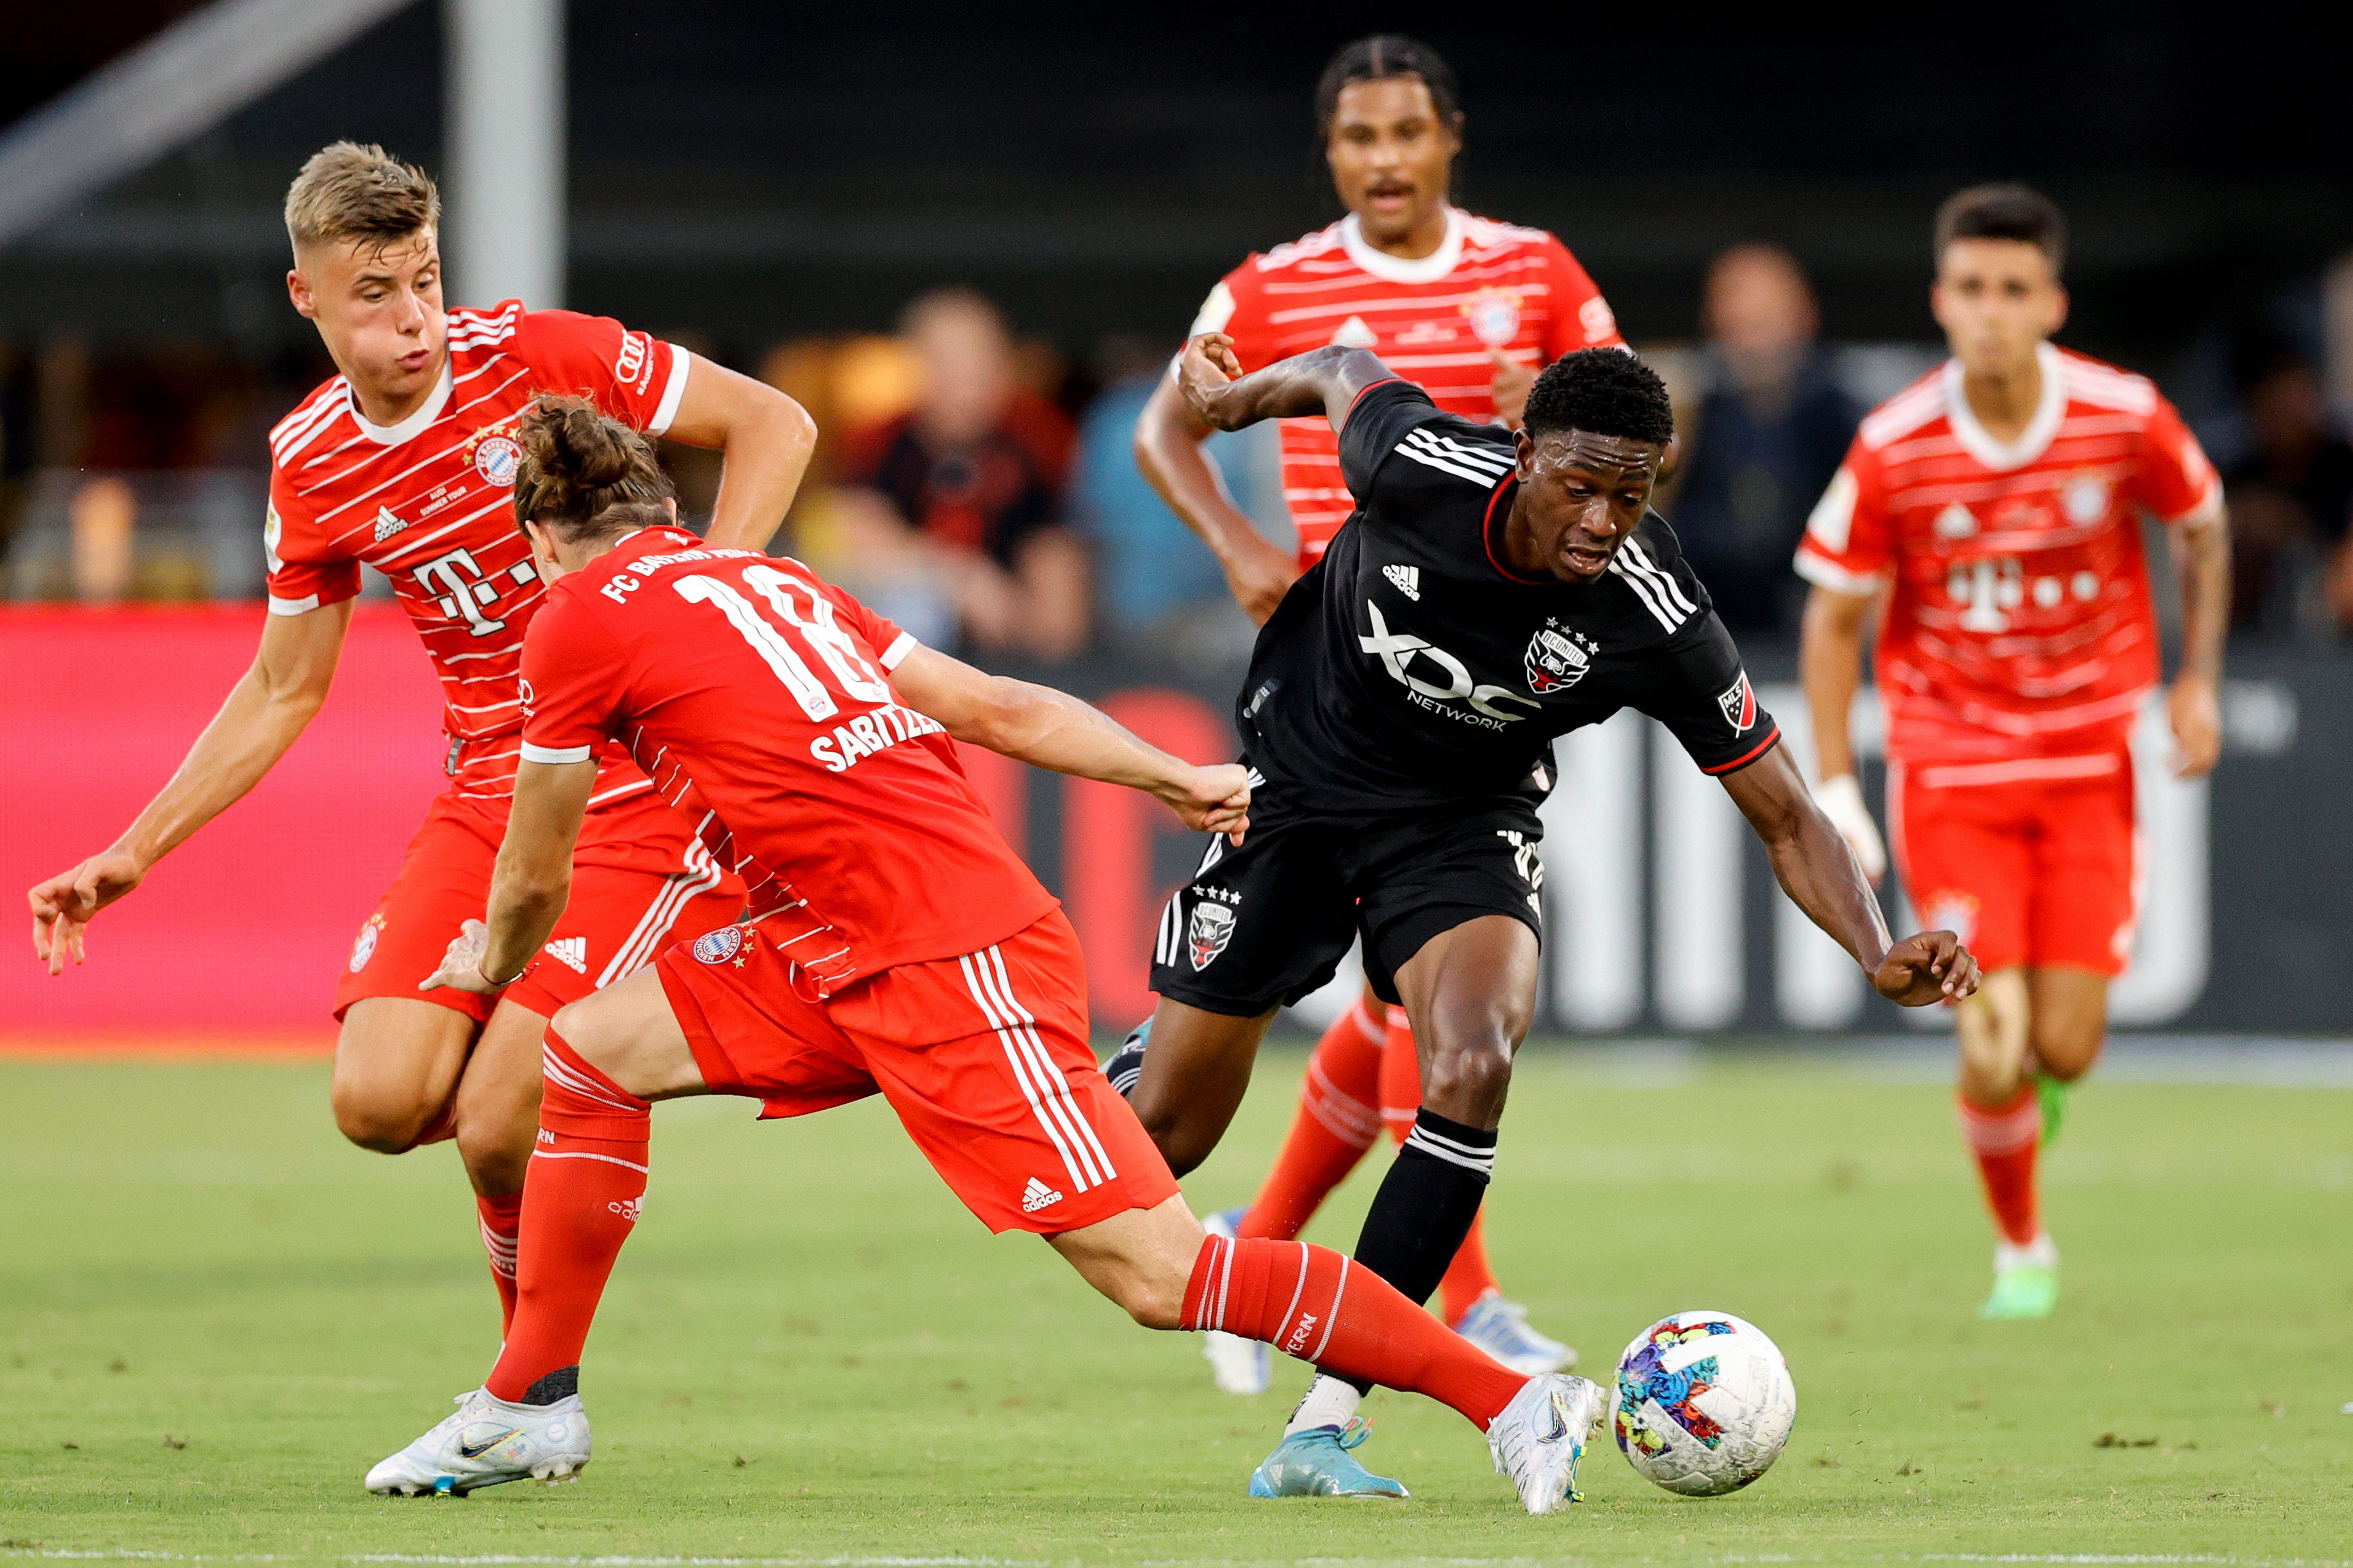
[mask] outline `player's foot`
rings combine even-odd
[[[1145,1054],[1148,1045],[1152,1020],[1148,1017],[1128,1035],[1120,1047],[1103,1065],[1103,1072],[1116,1092],[1124,1097],[1131,1095],[1140,1077]]]
[[[1287,1435],[1251,1474],[1248,1494],[1255,1499],[1312,1496],[1405,1498],[1410,1495],[1399,1481],[1370,1473],[1352,1454],[1369,1436],[1369,1425],[1361,1419],[1351,1419],[1345,1428],[1320,1426]]]
[[[576,1394],[545,1405],[514,1405],[478,1390],[457,1397],[458,1411],[398,1452],[379,1462],[366,1476],[366,1489],[383,1495],[464,1494],[477,1489],[530,1478],[554,1484],[575,1478],[591,1458],[590,1425]]]
[[[2045,1153],[2052,1147],[2065,1121],[2069,1103],[2069,1083],[2050,1074],[2037,1072],[2033,1078],[2042,1122],[2039,1139],[2041,1151]]]
[[[1202,1333],[1203,1353],[1212,1368],[1214,1381],[1220,1391],[1234,1394],[1253,1395],[1266,1393],[1271,1384],[1271,1352],[1265,1343],[1212,1329]],[[1204,1228],[1213,1236],[1231,1239],[1245,1211],[1238,1207],[1214,1213],[1204,1219]]]
[[[1579,1358],[1577,1351],[1534,1330],[1526,1323],[1527,1309],[1491,1289],[1482,1294],[1453,1325],[1455,1331],[1511,1370],[1531,1375],[1573,1369]]]
[[[1548,1513],[1580,1500],[1576,1486],[1577,1468],[1587,1442],[1600,1425],[1608,1409],[1608,1394],[1597,1384],[1574,1374],[1548,1373],[1533,1377],[1488,1427],[1489,1445],[1496,1470],[1512,1480],[1528,1514]]]
[[[2055,1309],[2058,1294],[2058,1253],[2047,1233],[2023,1247],[2004,1242],[1997,1243],[1994,1285],[1978,1314],[1984,1320],[2025,1320],[2049,1317]]]

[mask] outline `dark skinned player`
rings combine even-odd
[[[1217,429],[1322,413],[1335,427],[1356,512],[1261,630],[1236,714],[1255,786],[1252,833],[1239,848],[1216,839],[1162,918],[1152,979],[1159,997],[1131,1102],[1178,1174],[1199,1164],[1230,1122],[1273,1012],[1324,984],[1358,934],[1375,990],[1409,1011],[1421,1059],[1422,1108],[1366,1218],[1355,1258],[1414,1300],[1427,1300],[1476,1212],[1492,1170],[1514,1056],[1531,1022],[1541,936],[1539,804],[1552,786],[1550,740],[1631,706],[1665,724],[1703,770],[1717,776],[1763,843],[1783,890],[1863,966],[1879,994],[1909,1006],[1968,997],[1978,984],[1977,963],[1950,931],[1892,940],[1873,891],[1839,832],[1818,809],[1667,525],[1648,505],[1673,427],[1666,389],[1639,359],[1614,348],[1565,355],[1539,375],[1516,433],[1447,414],[1367,351],[1328,346],[1242,375],[1227,338],[1211,331],[1187,343],[1177,383],[1195,416]],[[1403,1493],[1355,1461],[1356,1387],[1320,1375],[1250,1486],[1254,1496]]]

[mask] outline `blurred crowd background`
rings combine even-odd
[[[862,22],[719,3],[648,13],[605,0],[571,6],[566,76],[572,245],[565,301],[668,336],[786,389],[818,415],[825,440],[786,542],[926,637],[979,657],[1051,662],[1105,647],[1229,658],[1250,637],[1208,556],[1149,491],[1128,454],[1134,420],[1208,286],[1239,259],[1339,216],[1314,149],[1308,95],[1316,67],[1362,19],[1103,21],[1073,33],[1050,20],[945,16],[883,37]],[[1791,547],[1863,410],[1941,357],[1926,308],[1928,213],[1958,183],[1995,174],[2043,183],[2073,217],[2075,320],[2063,340],[2155,375],[2227,474],[2238,550],[2236,637],[2327,655],[2353,637],[2353,194],[2319,79],[2299,96],[2294,61],[2273,61],[2260,82],[2206,69],[2206,29],[2088,5],[2102,25],[2068,49],[1965,59],[1944,33],[1882,16],[1827,56],[1781,30],[1694,33],[1673,63],[1586,33],[1550,58],[1486,29],[1428,28],[1462,77],[1469,125],[1458,199],[1470,209],[1557,230],[1675,390],[1684,438],[1664,508],[1735,629],[1757,639],[1795,635]],[[329,138],[355,134],[435,166],[441,152],[440,13],[409,5],[141,170],[0,245],[0,593],[12,601],[237,599],[260,593],[264,433],[332,367],[284,300],[277,197],[301,156]],[[28,17],[1,47],[0,132],[196,6],[128,0],[99,16]],[[1240,503],[1279,540],[1287,531],[1268,426],[1213,447]],[[673,449],[687,507],[708,506],[715,459]],[[1798,92],[1803,71],[1841,75],[1835,101]]]

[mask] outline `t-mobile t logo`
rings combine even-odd
[[[460,547],[412,569],[418,586],[435,596],[435,603],[447,618],[467,622],[471,637],[487,636],[505,628],[506,621],[482,613],[496,599],[498,589],[490,582],[470,551]],[[520,585],[535,580],[535,574],[529,561],[501,574]]]

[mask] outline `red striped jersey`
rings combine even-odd
[[[1414,261],[1386,255],[1364,239],[1355,216],[1246,260],[1211,291],[1188,335],[1217,330],[1230,335],[1244,372],[1333,343],[1370,349],[1397,374],[1420,385],[1442,411],[1493,422],[1491,347],[1531,369],[1587,347],[1622,344],[1612,312],[1586,272],[1560,240],[1546,231],[1509,225],[1449,207],[1445,239],[1430,256]],[[1280,423],[1282,492],[1297,533],[1300,566],[1313,566],[1356,506],[1341,474],[1337,443],[1328,421],[1319,416]]]
[[[523,760],[561,765],[587,760],[609,739],[619,739],[721,864],[744,877],[750,911],[822,996],[888,967],[976,952],[1014,934],[1054,909],[1054,900],[993,826],[941,724],[900,702],[889,679],[916,640],[797,562],[709,545],[683,530],[642,530],[554,585],[523,642]],[[696,955],[722,963],[736,952],[724,929],[697,942]]]
[[[2159,677],[2158,638],[2139,522],[2144,512],[2169,524],[2201,525],[2221,516],[2218,476],[2176,411],[2147,379],[2047,344],[2040,350],[2042,400],[2015,442],[1997,442],[1969,410],[1957,363],[1948,363],[1883,405],[1863,421],[1841,469],[1811,515],[1797,555],[1797,571],[1814,584],[1852,595],[1887,591],[1876,650],[1878,685],[1889,716],[1889,754],[1913,763],[1999,763],[2095,754],[2125,743],[2142,698]]]
[[[686,387],[689,354],[613,321],[559,310],[529,311],[511,300],[490,310],[449,310],[447,358],[436,388],[422,406],[395,427],[373,425],[362,415],[343,377],[329,380],[271,431],[270,502],[265,525],[270,613],[295,616],[357,595],[363,562],[385,573],[416,626],[441,681],[457,794],[511,795],[522,724],[517,682],[523,632],[545,594],[510,504],[522,453],[513,433],[523,408],[540,393],[586,394],[609,414],[654,435],[669,427]]]

